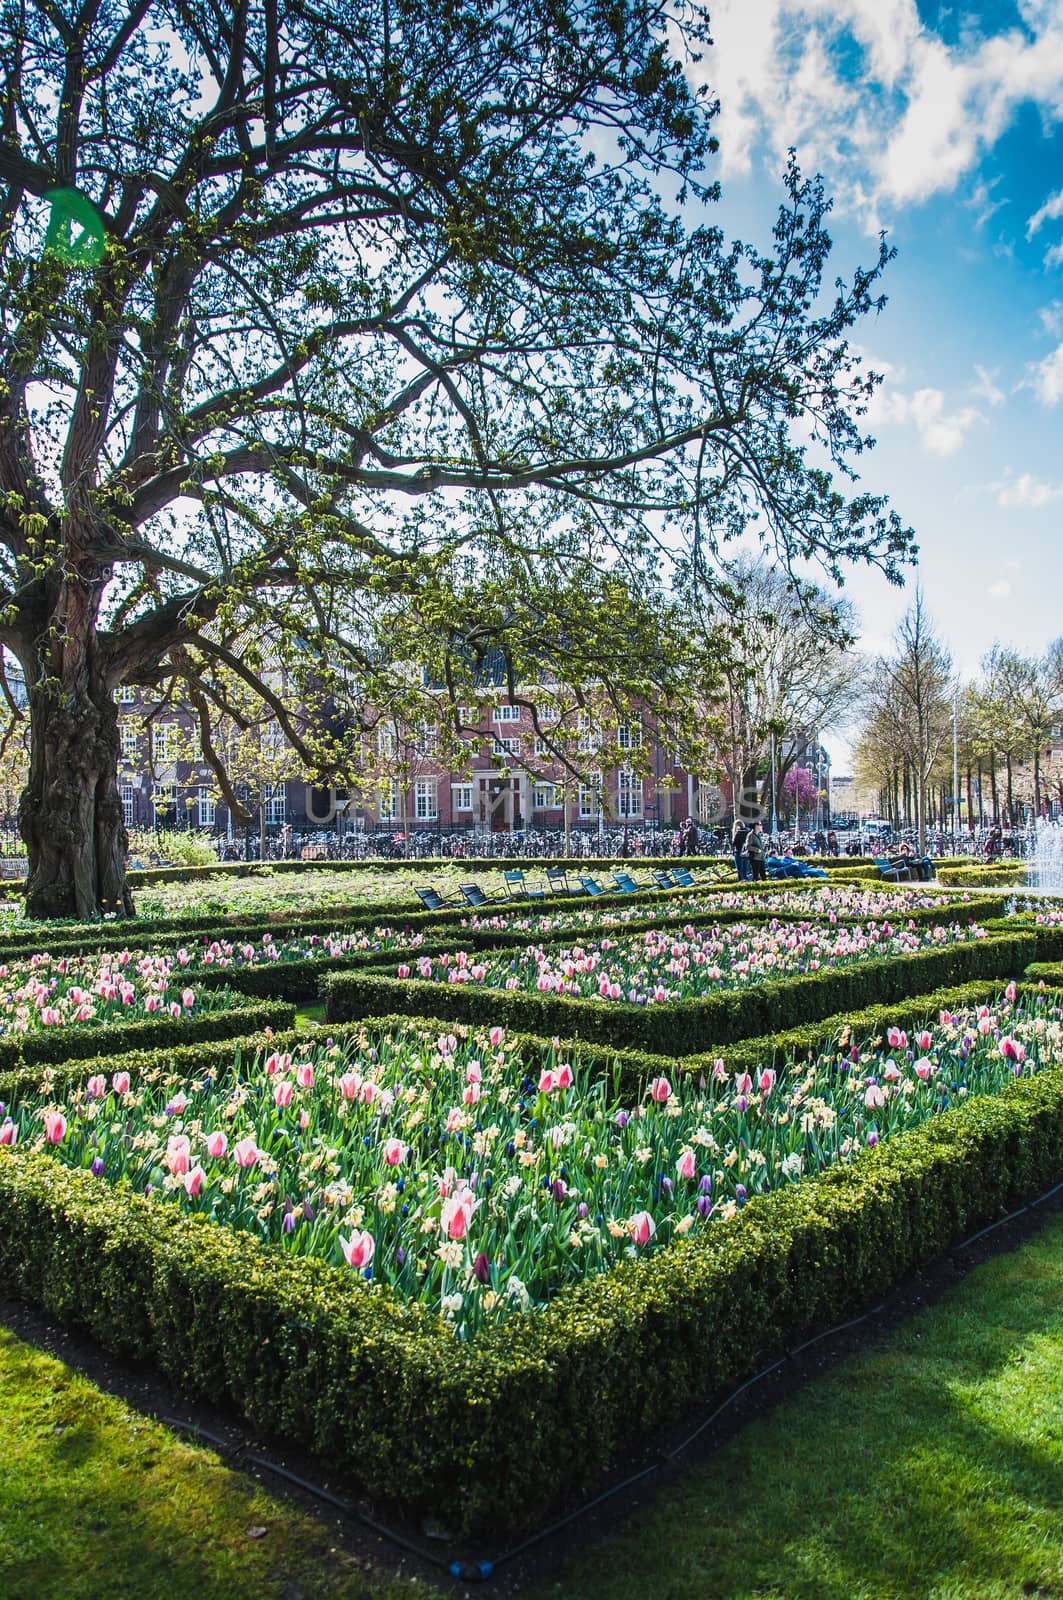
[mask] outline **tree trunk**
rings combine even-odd
[[[116,707],[96,654],[94,635],[90,635],[73,672],[70,668],[76,641],[64,640],[64,679],[44,678],[29,686],[31,757],[29,781],[19,802],[19,830],[27,848],[29,868],[26,896],[27,915],[34,919],[63,918],[94,920],[105,914],[133,915],[134,907],[125,872],[128,843],[117,779],[120,740]]]
[[[995,752],[990,764],[991,794],[993,819],[994,825],[999,824],[1000,818],[999,801],[997,779],[997,760]]]
[[[1005,759],[1006,763],[1006,803],[1009,828],[1014,828],[1013,766],[1011,752],[1007,751]]]

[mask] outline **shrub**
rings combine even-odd
[[[462,1346],[436,1320],[312,1259],[273,1255],[251,1239],[117,1190],[32,1153],[0,1153],[0,1272],[6,1285],[130,1359],[150,1359],[192,1394],[238,1407],[256,1426],[294,1441],[408,1512],[431,1512],[455,1530],[499,1532],[528,1524],[563,1496],[568,1505],[618,1451],[755,1370],[767,1353],[865,1305],[903,1274],[1001,1211],[1057,1180],[1063,1160],[1063,1069],[1049,1069],[990,1098],[972,1100],[840,1167],[751,1203],[730,1221],[564,1293],[539,1315],[512,1318]]]
[[[69,1028],[50,1028],[27,1034],[0,1037],[0,1071],[11,1071],[20,1067],[72,1061],[90,1057],[110,1057],[141,1047],[153,1050],[192,1042],[228,1040],[266,1028],[289,1028],[294,1020],[294,1007],[279,1001],[260,1001],[256,1003],[237,1003],[227,1009],[176,1018],[160,1013],[129,1021]]]
[[[937,876],[941,884],[950,887],[1004,887],[1012,885],[1022,885],[1026,883],[1026,871],[1022,862],[1011,862],[1002,864],[965,865],[939,868]]]

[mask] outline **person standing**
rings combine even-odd
[[[753,823],[746,840],[746,849],[752,881],[766,881],[765,849],[766,845],[759,818]]]
[[[745,823],[741,818],[736,816],[732,833],[732,846],[736,872],[739,882],[749,881],[750,871],[750,861],[746,851],[749,831]]]

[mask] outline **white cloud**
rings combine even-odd
[[[1044,257],[1044,264],[1046,268],[1051,268],[1057,266],[1063,265],[1063,240],[1055,245],[1049,248]]]
[[[983,366],[976,364],[975,370],[979,381],[971,386],[971,391],[992,406],[996,407],[1004,402],[1006,397],[1003,391],[996,386],[991,375]]]
[[[1063,342],[1055,350],[1042,360],[1029,368],[1035,393],[1043,405],[1054,406],[1063,396]]]
[[[997,504],[1003,509],[1040,509],[1063,496],[1063,484],[1051,484],[1025,473],[992,486],[996,491]]]
[[[946,412],[944,393],[936,388],[926,387],[909,394],[896,390],[878,393],[869,408],[868,419],[872,427],[893,424],[912,424],[917,428],[923,448],[932,454],[945,457],[954,454],[962,447],[968,430],[977,422],[985,420],[982,413],[973,407],[964,407],[952,412]]]
[[[1063,120],[1063,9],[1058,0],[1024,0],[1024,24],[987,37],[974,23],[949,44],[921,23],[916,0],[721,0],[710,7],[714,45],[690,73],[721,96],[720,135],[722,172],[749,171],[752,151],[765,137],[772,167],[780,171],[790,145],[796,146],[804,170],[823,170],[839,204],[860,214],[871,228],[877,228],[883,209],[954,189],[1006,130],[1020,104],[1034,104],[1046,127]],[[970,202],[985,222],[1001,202],[991,199],[991,185],[976,185]]]
[[[1049,197],[1045,202],[1028,220],[1026,230],[1026,237],[1029,241],[1033,236],[1046,221],[1056,219],[1063,215],[1063,188]]]
[[[1005,600],[1009,598],[1011,594],[1011,583],[1004,579],[1000,579],[990,585],[986,592],[989,598],[996,600]]]
[[[1049,306],[1040,309],[1039,315],[1043,331],[1052,336],[1059,335],[1063,330],[1063,302],[1054,299]]]

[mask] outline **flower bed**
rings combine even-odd
[[[749,982],[687,1000],[645,1005],[607,999],[489,988],[477,982],[439,982],[383,977],[371,972],[323,974],[321,984],[328,1022],[338,1023],[399,1011],[504,1026],[529,1033],[593,1039],[622,1048],[632,1047],[680,1056],[813,1021],[847,1009],[858,1009],[874,1001],[887,1002],[978,978],[1008,978],[1020,974],[1038,951],[1033,933],[996,933],[990,937],[935,944],[910,955],[862,959],[789,978]]]
[[[52,958],[47,952],[34,956],[26,963],[0,964],[0,1039],[33,1034],[47,1028],[71,1029],[87,1024],[100,1025],[157,1014],[180,1018],[205,1010],[226,1010],[231,1002],[229,992],[197,993],[168,958],[124,952],[112,956]]]
[[[635,936],[565,948],[531,947],[521,956],[485,953],[478,959],[463,950],[419,958],[411,965],[399,964],[396,975],[522,993],[554,994],[574,999],[596,995],[601,1000],[643,1006],[688,1000],[728,990],[844,966],[875,957],[908,956],[927,948],[938,948],[985,936],[981,928],[937,925],[918,932],[910,928],[895,930],[889,923],[826,927],[808,921],[796,924],[773,922],[764,926],[740,923],[724,927],[687,925],[681,931],[651,930]]]
[[[156,1074],[100,1073],[57,1102],[48,1092],[22,1096],[0,1116],[0,1149],[21,1144],[141,1194],[159,1195],[278,1247],[328,1260],[440,1314],[463,1336],[515,1310],[544,1305],[564,1289],[638,1251],[650,1251],[734,1215],[747,1201],[844,1160],[974,1094],[996,1093],[1008,1081],[1063,1062],[1060,997],[1015,999],[1014,985],[998,1004],[950,1014],[911,1037],[897,1026],[839,1056],[833,1049],[806,1063],[730,1073],[722,1057],[702,1080],[656,1075],[637,1096],[615,1099],[602,1075],[583,1070],[570,1048],[548,1044],[533,1056],[499,1029],[461,1042],[452,1034],[421,1045],[393,1031],[244,1058],[241,1070],[155,1083]]]
[[[371,1491],[459,1528],[501,1530],[526,1524],[552,1504],[570,1500],[618,1449],[755,1369],[767,1351],[868,1302],[902,1272],[1057,1177],[1063,1160],[1063,1070],[1043,1063],[1031,1077],[1028,1052],[1020,1077],[993,1096],[971,1098],[817,1176],[790,1183],[660,1250],[634,1246],[635,1257],[560,1294],[544,1311],[486,1326],[465,1344],[416,1304],[402,1307],[358,1272],[278,1250],[153,1198],[150,1202],[55,1160],[54,1152],[0,1151],[0,1270],[9,1286],[129,1357],[152,1357],[188,1390],[237,1404],[255,1424],[306,1445]]]

